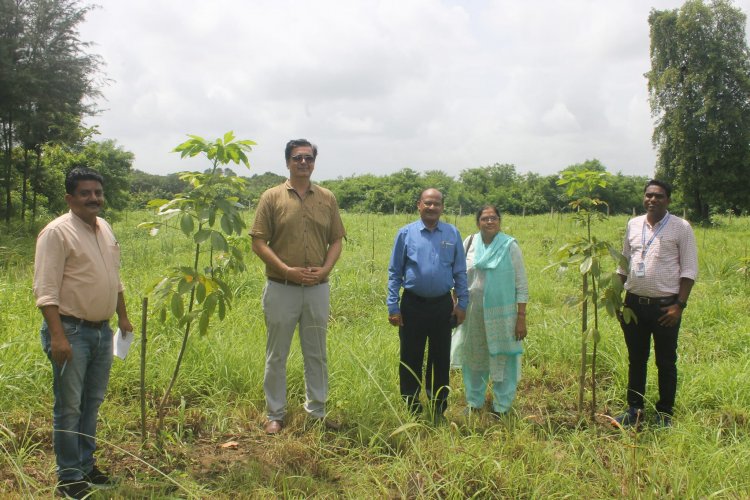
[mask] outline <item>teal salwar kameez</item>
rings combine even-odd
[[[451,361],[453,366],[462,368],[467,404],[476,409],[484,407],[487,384],[491,381],[493,396],[493,412],[504,413],[509,411],[514,399],[521,372],[522,342],[515,339],[517,315],[517,304],[528,302],[528,286],[521,252],[516,240],[500,231],[489,245],[484,245],[480,232],[465,240],[464,245],[467,249],[467,270],[469,290],[469,302],[464,323],[455,332],[452,340]]]

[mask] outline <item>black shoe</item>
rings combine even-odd
[[[667,413],[658,412],[655,417],[655,422],[658,427],[664,428],[668,428],[672,426],[672,416]]]
[[[642,425],[644,420],[644,413],[642,409],[633,407],[629,407],[624,413],[614,418],[615,423],[614,426],[623,428],[634,427],[639,430]]]
[[[89,496],[92,492],[91,488],[84,478],[77,480],[60,480],[57,486],[56,491],[58,495],[66,498],[83,499]]]
[[[95,465],[90,472],[84,475],[84,480],[88,482],[92,486],[99,488],[109,488],[115,486],[115,482],[107,475],[103,472]]]

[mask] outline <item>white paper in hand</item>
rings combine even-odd
[[[113,342],[113,354],[121,359],[125,359],[134,338],[133,332],[127,332],[124,336],[119,328],[118,328],[114,335]]]

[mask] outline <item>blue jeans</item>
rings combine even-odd
[[[53,416],[53,440],[59,480],[80,480],[84,473],[90,473],[94,465],[95,438],[98,412],[107,387],[113,358],[112,331],[108,323],[104,323],[100,329],[92,328],[63,320],[65,334],[72,349],[72,359],[68,360],[64,368],[56,364],[51,357],[50,335],[47,324],[43,322],[40,334],[43,349],[52,363],[54,403]]]

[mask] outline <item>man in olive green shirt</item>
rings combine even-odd
[[[251,231],[253,250],[266,265],[267,282],[263,294],[263,306],[267,331],[266,358],[264,380],[268,419],[264,427],[267,434],[275,434],[281,431],[286,410],[286,363],[295,328],[299,325],[299,334],[303,357],[306,391],[305,410],[311,418],[322,420],[326,415],[325,406],[328,388],[326,336],[330,294],[328,276],[340,255],[345,232],[334,195],[328,190],[312,184],[310,178],[315,166],[318,148],[305,139],[290,140],[285,149],[285,156],[290,175],[286,182],[264,192],[260,199]]]

